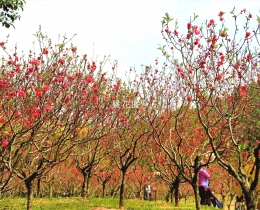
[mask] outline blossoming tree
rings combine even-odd
[[[219,20],[210,19],[200,26],[196,24],[198,16],[194,15],[187,24],[187,32],[183,35],[179,33],[178,25],[178,21],[173,24],[173,20],[167,13],[162,21],[162,34],[166,43],[165,47],[160,45],[160,49],[167,60],[167,64],[172,68],[171,72],[174,74],[179,74],[179,82],[184,90],[183,94],[179,95],[191,107],[196,110],[197,122],[202,127],[207,138],[203,140],[209,144],[218,162],[240,185],[244,196],[247,209],[255,209],[258,195],[257,186],[259,179],[260,160],[259,155],[260,145],[255,135],[248,135],[249,125],[247,122],[248,117],[258,113],[259,107],[259,103],[254,103],[254,99],[259,97],[260,72],[259,63],[259,25],[260,19],[244,9],[237,12],[235,8],[229,13],[233,19],[233,28],[229,31],[226,25],[225,19],[226,13],[221,11],[218,15]],[[250,126],[251,134],[257,127],[258,120],[254,120]],[[252,167],[251,176],[246,172],[244,168],[250,163]],[[238,24],[244,20],[244,25]]]

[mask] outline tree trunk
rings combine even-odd
[[[86,196],[89,197],[90,195],[90,185],[91,175],[91,171],[88,171],[87,178],[87,180],[86,185],[87,183],[86,188]]]
[[[32,206],[33,192],[33,179],[29,178],[25,180],[25,184],[27,189],[27,210],[32,210]]]
[[[255,193],[250,192],[248,193],[244,193],[245,201],[247,209],[248,210],[255,210],[257,207],[258,198],[255,194]]]
[[[111,176],[109,176],[105,178],[106,179],[102,181],[102,198],[106,197],[105,196],[105,191],[106,183],[110,180]]]
[[[37,181],[37,186],[36,197],[40,197],[41,185],[41,178],[39,177]]]
[[[52,198],[53,196],[53,190],[52,183],[50,183],[49,186],[49,197]]]
[[[74,186],[73,183],[70,187],[69,193],[69,197],[73,197],[74,193]]]
[[[195,196],[195,200],[196,210],[200,210],[201,209],[200,200],[199,192],[198,188],[198,184],[195,184],[191,187],[193,187],[194,194]]]
[[[110,197],[112,197],[113,199],[114,191],[115,191],[113,187],[110,191]]]
[[[81,173],[83,174],[83,182],[81,191],[81,195],[83,199],[86,199],[87,195],[87,173],[85,172]]]
[[[173,203],[173,193],[174,189],[171,185],[170,187],[170,202]]]
[[[102,184],[102,198],[106,197],[105,196],[105,193],[106,181],[103,181]]]
[[[231,193],[229,194],[224,198],[223,199],[223,210],[226,206],[228,209],[229,210],[230,210],[232,202],[236,194],[235,193]],[[227,200],[229,201],[227,203],[226,199]],[[227,199],[226,198],[227,196]],[[228,199],[229,198],[231,199]]]
[[[125,179],[126,171],[122,170],[122,179],[120,188],[119,203],[119,209],[124,209],[124,193],[125,183]]]
[[[181,181],[177,180],[177,178],[176,178],[174,186],[175,190],[175,205],[176,207],[179,206],[179,186],[180,182]]]

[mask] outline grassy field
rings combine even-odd
[[[92,198],[85,200],[81,198],[77,198],[73,197],[74,198],[33,198],[33,210],[93,210],[118,209],[118,205],[119,201],[118,199],[106,198],[105,199],[99,198]],[[183,204],[179,207],[174,207],[174,205],[170,203],[166,203],[165,201],[155,201],[157,202],[152,201],[136,200],[131,199],[129,200],[125,200],[125,210],[165,210],[169,209],[180,210],[184,210],[195,209],[194,203],[189,203],[185,205]],[[6,198],[1,200],[0,201],[0,210],[26,210],[26,198]],[[212,210],[216,208],[205,206],[207,207],[202,207],[203,210]]]

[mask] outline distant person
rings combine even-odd
[[[205,205],[207,204],[206,201],[206,195],[207,191],[208,179],[210,178],[210,174],[203,168],[201,167],[198,172],[199,180],[199,194],[201,199],[200,202],[201,205]]]
[[[151,198],[151,187],[149,183],[148,182],[145,186],[145,197],[146,199],[144,200],[150,200]]]

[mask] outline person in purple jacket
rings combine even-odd
[[[210,179],[210,174],[203,168],[201,167],[198,172],[199,178],[199,184],[198,182],[199,188],[199,194],[201,199],[200,202],[201,205],[206,205],[206,200],[207,184],[209,177]]]

